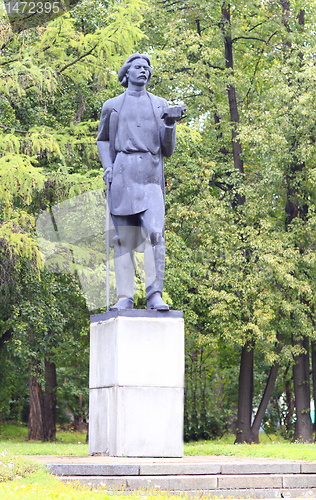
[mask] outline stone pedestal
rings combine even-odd
[[[89,455],[125,456],[130,457],[181,457],[183,453],[183,410],[184,388],[184,325],[181,311],[162,312],[143,310],[109,312],[91,317],[90,342],[90,383],[89,428]]]

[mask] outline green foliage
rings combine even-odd
[[[231,407],[236,404],[236,399],[232,398],[228,398],[228,387],[237,389],[236,382],[236,368],[231,365],[227,371],[224,365],[224,356],[228,353],[220,353],[216,348],[216,343],[210,341],[208,336],[199,334],[193,335],[187,335],[186,340],[185,392],[184,419],[184,440],[188,441],[204,439],[215,439],[219,438],[228,430],[228,426],[231,421],[232,413]]]
[[[0,195],[0,237],[7,252],[11,258],[15,255],[21,257],[25,257],[30,261],[34,261],[38,267],[40,259],[36,244],[30,233],[31,228],[34,224],[34,218],[27,213],[26,208],[31,203],[33,192],[42,188],[44,183],[44,178],[40,171],[32,166],[30,159],[26,156],[22,155],[5,155],[0,158],[0,174],[1,178]]]
[[[75,276],[51,276],[43,271],[35,237],[35,221],[39,213],[65,200],[104,187],[95,142],[95,135],[102,102],[120,92],[116,74],[125,57],[135,50],[150,53],[154,69],[149,90],[168,99],[171,104],[183,102],[187,105],[186,117],[178,127],[178,143],[176,153],[166,161],[166,224],[167,260],[165,292],[174,308],[183,310],[186,324],[186,439],[219,436],[231,423],[237,403],[238,362],[241,349],[249,340],[255,344],[255,407],[259,404],[270,367],[275,361],[290,370],[298,351],[297,340],[304,336],[315,340],[315,225],[315,69],[313,36],[315,21],[315,1],[303,7],[299,0],[291,2],[291,11],[285,12],[281,3],[264,2],[259,5],[246,1],[235,0],[228,5],[215,1],[184,2],[181,8],[171,1],[145,3],[138,0],[93,2],[84,0],[70,12],[41,28],[12,35],[4,18],[1,22],[0,93],[0,255],[3,262],[0,273],[5,286],[1,294],[0,332],[14,331],[11,356],[18,356],[25,370],[31,360],[42,366],[46,357],[52,354],[57,364],[59,409],[62,416],[67,410],[85,416],[87,409],[87,312]],[[81,272],[91,255],[88,242],[78,250]],[[237,169],[233,151],[234,141],[240,145],[243,168]],[[234,118],[227,91],[233,87],[237,97]],[[144,306],[143,290],[140,285],[136,300],[139,306]],[[282,380],[274,397],[278,401],[284,389]],[[56,265],[65,261],[55,254],[50,261]],[[102,249],[98,248],[98,264],[102,273]],[[232,60],[228,61],[227,44],[231,40]],[[304,27],[297,19],[305,8]],[[80,225],[79,217],[73,217],[74,227]],[[2,409],[8,411],[5,394]],[[17,387],[17,377],[9,387]]]
[[[20,357],[15,354],[15,344],[6,343],[5,347],[0,352],[0,377],[2,381],[2,386],[0,394],[0,437],[4,436],[4,430],[1,422],[2,418],[4,421],[11,420],[15,422],[20,422],[27,421],[28,415],[28,385],[27,376],[28,372],[27,367],[21,365]],[[15,432],[17,430],[15,426]]]
[[[36,222],[40,212],[68,199],[90,191],[104,189],[95,142],[97,123],[103,101],[117,91],[118,83],[114,72],[144,35],[140,28],[146,4],[140,0],[114,2],[82,2],[71,11],[41,27],[14,33],[10,31],[5,12],[1,11],[0,102],[0,235],[1,281],[0,340],[6,343],[6,349],[0,354],[8,355],[1,368],[6,382],[0,396],[0,413],[4,416],[22,420],[27,409],[27,373],[36,375],[43,390],[45,386],[44,364],[47,359],[57,364],[58,392],[58,415],[64,420],[69,412],[82,419],[87,416],[88,338],[88,313],[76,274],[64,275],[65,269],[58,269],[58,274],[49,274],[43,267],[43,262],[36,237]],[[92,256],[87,245],[81,248],[77,256],[83,269]],[[18,360],[21,368],[18,375],[14,367]]]
[[[314,239],[315,215],[314,163],[315,147],[315,118],[311,103],[315,100],[313,45],[310,41],[315,22],[314,9],[304,8],[300,2],[292,2],[289,12],[283,4],[241,2],[237,1],[224,5],[219,2],[188,2],[182,7],[169,1],[152,3],[147,15],[150,46],[145,38],[141,43],[142,48],[152,54],[156,70],[150,82],[154,92],[164,95],[174,103],[183,102],[187,105],[186,124],[200,136],[198,141],[187,135],[185,144],[179,140],[177,152],[166,164],[167,200],[167,237],[168,259],[166,286],[177,308],[184,310],[188,337],[191,341],[199,334],[208,336],[207,344],[214,345],[214,359],[219,360],[221,349],[228,347],[232,366],[236,365],[236,354],[247,341],[254,342],[258,351],[264,355],[255,370],[263,369],[262,380],[267,377],[270,365],[277,361],[292,366],[296,348],[294,339],[303,335],[315,339],[315,243]],[[236,171],[233,153],[232,129],[236,131],[243,168]],[[202,410],[192,407],[187,418],[199,429]],[[227,92],[233,86],[237,97],[234,116]],[[280,338],[284,346],[280,356],[278,347]],[[238,197],[243,195],[245,202],[238,205]],[[227,48],[231,40],[231,61]],[[208,381],[206,386],[215,394]]]

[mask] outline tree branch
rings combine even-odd
[[[16,132],[26,134],[30,133],[28,131],[16,129],[15,127],[11,127],[0,124],[0,128],[6,129],[9,130],[14,130]]]
[[[255,37],[251,37],[242,36],[238,37],[237,37],[233,39],[232,38],[232,43],[233,43],[239,40],[239,39],[254,40],[264,42],[265,44],[269,43],[265,40],[260,38]]]
[[[95,49],[97,46],[97,44],[95,44],[90,50],[73,61],[64,66],[61,70],[58,71],[59,75],[60,74],[67,69],[78,62],[79,61],[84,58],[91,54]]]
[[[190,71],[191,68],[187,67],[183,67],[181,68],[175,69],[174,73],[179,73],[186,72]]]
[[[16,62],[20,60],[21,59],[11,59],[13,60],[5,61],[0,63],[0,66],[12,63],[12,62]]]
[[[225,70],[225,68],[214,65],[204,60],[203,63],[209,67],[213,69],[217,69],[223,71]]]
[[[10,38],[9,36],[9,39],[1,45],[0,50],[2,50],[14,39],[14,35],[13,34]]]
[[[169,1],[164,0],[162,1],[157,2],[160,4],[168,4],[168,6],[170,6],[181,3],[181,0],[177,0],[170,3],[167,2]]]
[[[266,22],[268,21],[266,20],[264,21],[259,23],[253,26],[246,31],[250,32],[253,31],[253,30],[262,25]]]
[[[223,191],[226,192],[230,191],[233,187],[233,185],[230,185],[219,181],[211,180],[209,182],[209,186],[213,186],[217,187]]]

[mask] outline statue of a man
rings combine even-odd
[[[167,101],[146,91],[146,86],[150,79],[151,73],[150,58],[146,55],[135,53],[128,58],[118,73],[119,82],[128,89],[122,94],[105,102],[102,111],[97,140],[98,148],[104,171],[104,179],[107,184],[107,199],[115,230],[114,244],[114,262],[118,301],[110,310],[132,309],[134,301],[134,250],[141,247],[144,254],[147,308],[162,311],[169,310],[169,306],[162,300],[165,259],[164,224],[164,181],[163,158],[171,156],[175,148],[175,123],[183,114],[185,106],[168,107]]]

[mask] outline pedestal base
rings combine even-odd
[[[96,455],[139,457],[181,457],[183,453],[183,396],[184,374],[184,326],[181,311],[158,312],[144,310],[117,311],[91,317],[90,366],[89,454]]]

